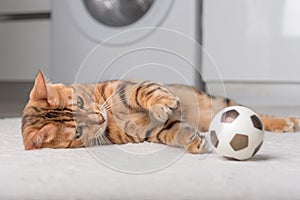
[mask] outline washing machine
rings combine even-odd
[[[127,79],[152,80],[164,83],[180,83],[194,85],[201,88],[201,75],[200,71],[201,55],[201,48],[198,41],[201,36],[201,0],[195,0],[79,0],[52,0],[52,62],[50,78],[55,82],[71,83],[76,82],[96,82],[111,79]]]

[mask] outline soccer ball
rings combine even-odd
[[[246,160],[250,158],[256,154],[260,148],[263,142],[264,134],[264,128],[261,120],[257,114],[251,110],[245,107],[239,106],[231,106],[233,107],[228,107],[220,111],[213,119],[210,126],[209,131],[209,139],[212,146],[218,154],[228,159],[241,160]]]

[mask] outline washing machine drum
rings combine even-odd
[[[128,37],[115,39],[108,39],[111,37],[124,31],[135,29],[141,29],[144,27],[156,27],[160,25],[166,17],[171,6],[172,0],[99,0],[68,0],[68,6],[71,12],[71,16],[82,33],[91,40],[99,42],[107,41],[108,44],[125,44],[133,42],[140,39],[148,34],[152,29],[141,31],[137,31],[137,34],[132,34]]]
[[[154,0],[117,0],[113,1],[105,0],[83,0],[86,7],[90,14],[97,20],[105,25],[118,27],[119,26],[124,26],[129,25],[135,22],[145,15],[152,5]]]

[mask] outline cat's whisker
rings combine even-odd
[[[127,99],[123,98],[125,99],[121,98],[117,98],[119,99],[113,99],[113,101],[109,102],[107,101],[103,104],[99,106],[101,106],[107,110],[107,111],[111,110],[111,108],[115,105],[119,105],[119,103],[121,103]]]
[[[95,144],[100,146],[101,145],[107,145],[114,144],[109,140],[110,139],[106,137],[106,131],[103,132],[103,134],[99,128],[99,131],[95,134],[94,141]]]
[[[106,102],[109,102],[112,97],[114,97],[114,95],[118,95],[120,90],[124,88],[125,87],[120,87],[116,89],[111,95],[111,96],[106,99]]]
[[[105,141],[106,144],[111,144],[109,145],[113,144],[110,139],[106,137],[106,134],[102,134],[104,135],[102,136]]]
[[[114,99],[115,95],[119,95],[120,90],[123,90],[126,85],[123,86],[119,87],[106,99],[106,100],[101,106],[107,110],[107,111],[112,109],[110,108],[115,104],[121,103],[123,101],[127,99],[121,97],[115,98]]]
[[[111,99],[112,98],[116,95],[119,95],[119,92],[125,88],[127,86],[125,85],[123,86],[121,86],[116,89],[111,95],[111,96],[106,99],[106,102],[109,102]]]
[[[101,138],[97,137],[95,139],[96,142],[95,142],[97,146],[100,146],[101,144],[100,139]]]
[[[114,103],[120,103],[120,102],[128,100],[129,99],[127,99],[124,97],[118,97],[116,98],[107,100],[103,105],[107,105],[108,104],[112,105]]]
[[[96,133],[95,137],[94,138],[94,143],[97,145],[101,145],[101,139],[100,141],[101,134]]]

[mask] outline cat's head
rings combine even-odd
[[[105,109],[95,103],[94,86],[92,85],[75,85],[53,84],[46,82],[42,72],[39,72],[37,76],[27,104],[23,112],[22,125],[22,133],[24,145],[26,150],[42,148],[75,148],[93,145],[95,142],[95,138],[104,132],[107,126],[106,113]]]

